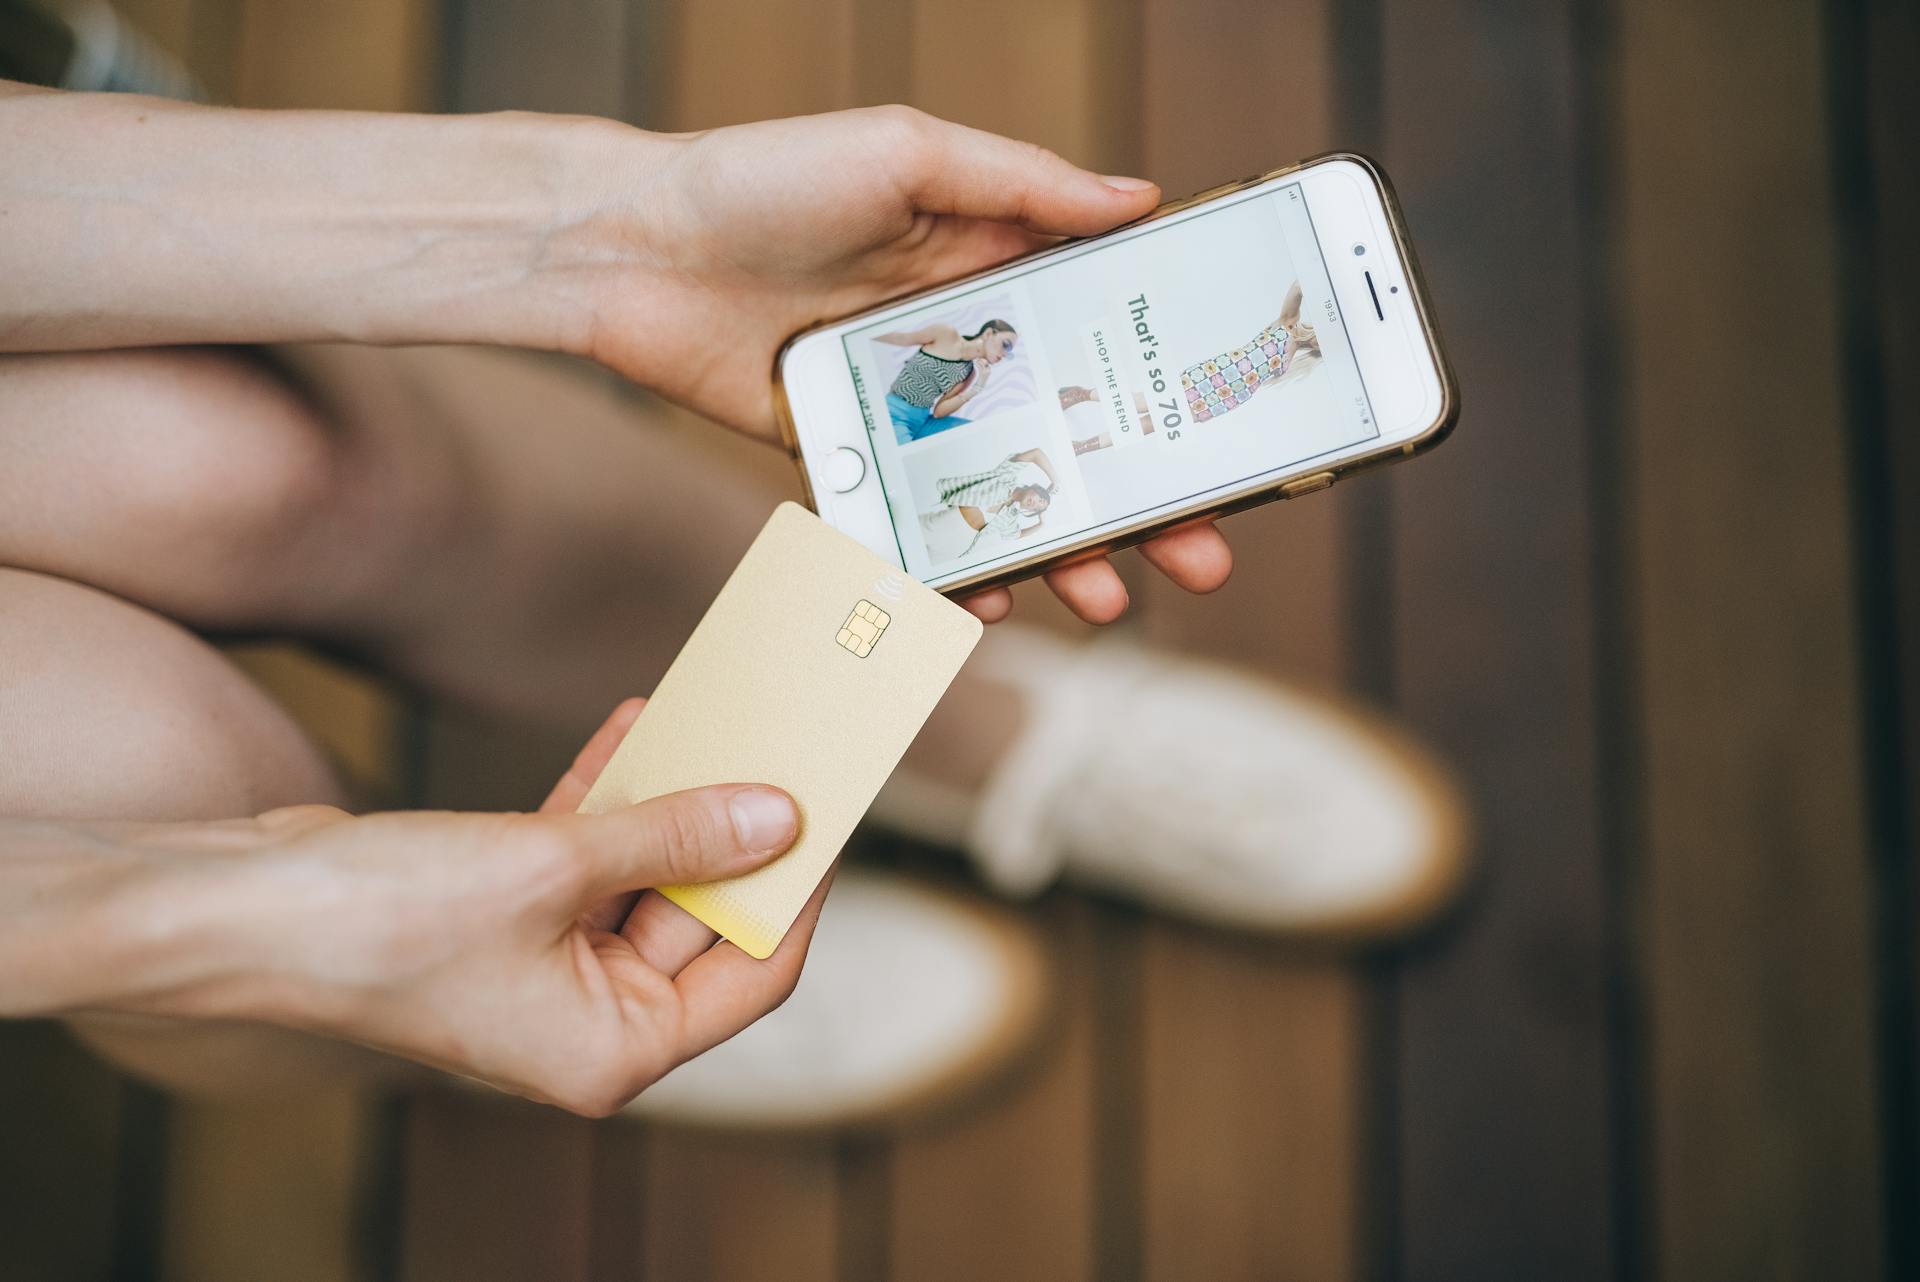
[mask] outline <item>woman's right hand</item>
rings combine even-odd
[[[792,800],[777,789],[735,783],[686,791],[597,816],[571,813],[640,710],[634,699],[608,720],[539,815],[398,813],[356,818],[331,807],[296,807],[227,823],[142,825],[93,830],[113,851],[94,868],[70,861],[74,922],[42,932],[38,949],[17,933],[0,988],[0,1009],[28,1015],[113,1010],[177,1016],[260,1020],[358,1042],[594,1117],[610,1113],[678,1064],[741,1030],[781,1002],[799,977],[824,885],[771,959],[757,961],[648,888],[738,875],[764,865],[792,844],[797,822]],[[54,999],[35,1001],[30,982],[35,977],[54,984]]]

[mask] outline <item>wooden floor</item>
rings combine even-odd
[[[1036,1061],[971,1108],[895,1131],[759,1141],[596,1123],[450,1092],[385,1104],[339,1097],[279,1111],[170,1103],[118,1083],[37,1027],[5,1031],[10,1108],[48,1109],[34,1148],[0,1141],[0,1221],[37,1205],[7,1277],[747,1280],[1599,1279],[1866,1279],[1920,1276],[1913,817],[1920,763],[1920,275],[1916,260],[1920,16],[1893,0],[1677,3],[1673,0],[538,0],[145,0],[127,4],[226,95],[248,103],[582,110],[680,130],[893,99],[1045,144],[1105,172],[1143,172],[1178,193],[1339,146],[1379,156],[1403,197],[1466,397],[1459,432],[1428,460],[1232,521],[1241,569],[1226,592],[1196,601],[1135,577],[1145,634],[1387,706],[1447,757],[1474,797],[1481,871],[1469,903],[1428,937],[1383,957],[1341,961],[1176,925],[1127,907],[1056,894],[1030,911],[1053,943],[1067,1000]],[[416,738],[432,795],[471,798],[503,732],[434,717]]]

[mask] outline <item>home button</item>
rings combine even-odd
[[[844,446],[836,449],[825,460],[822,471],[822,478],[827,486],[835,493],[844,494],[854,489],[864,480],[867,464],[862,454],[853,448]]]

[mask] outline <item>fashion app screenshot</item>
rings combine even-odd
[[[846,336],[845,348],[906,568],[924,578],[979,568],[1095,528],[1195,500],[1373,438],[1377,433],[1321,256],[1348,247],[1320,246],[1300,186],[1287,184],[1144,227],[1113,242],[1082,247],[964,294],[900,313]]]

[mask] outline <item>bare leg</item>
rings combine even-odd
[[[593,721],[619,697],[650,686],[777,496],[767,486],[729,486],[680,434],[596,381],[516,356],[493,353],[314,348],[287,355],[284,369],[232,351],[167,351],[0,358],[0,562],[98,586],[201,631],[300,635],[358,656],[444,695],[569,726]]]
[[[0,767],[0,814],[45,818],[210,819],[250,815],[285,804],[341,802],[343,794],[324,760],[282,710],[205,643],[165,620],[96,590],[35,574],[0,569]],[[367,1052],[249,1025],[191,1025],[136,1017],[97,1017],[75,1025],[85,1038],[126,1066],[170,1085],[197,1090],[313,1084],[391,1062]]]
[[[441,692],[560,724],[595,719],[617,697],[652,685],[783,488],[786,462],[699,424],[675,423],[571,369],[497,353],[312,350],[271,363],[243,353],[200,350],[0,359],[0,561],[57,575],[0,571],[0,671],[37,674],[0,689],[0,813],[185,818],[248,814],[293,801],[341,801],[340,789],[313,748],[278,708],[189,630],[302,635],[354,651]],[[169,1024],[108,1022],[91,1025],[88,1036],[134,1069],[186,1087],[321,1076],[358,1057],[257,1029],[181,1030]],[[961,788],[976,785],[1018,725],[1018,693],[982,684],[942,708],[915,754],[925,774]]]
[[[447,697],[582,734],[619,698],[652,687],[774,503],[795,489],[790,464],[773,453],[620,391],[582,368],[501,352],[312,347],[264,358],[234,351],[188,350],[0,358],[0,562],[94,585],[200,631],[291,635],[333,646]],[[980,703],[963,679],[942,719],[966,723],[966,738],[1004,742],[1003,719],[955,711]]]

